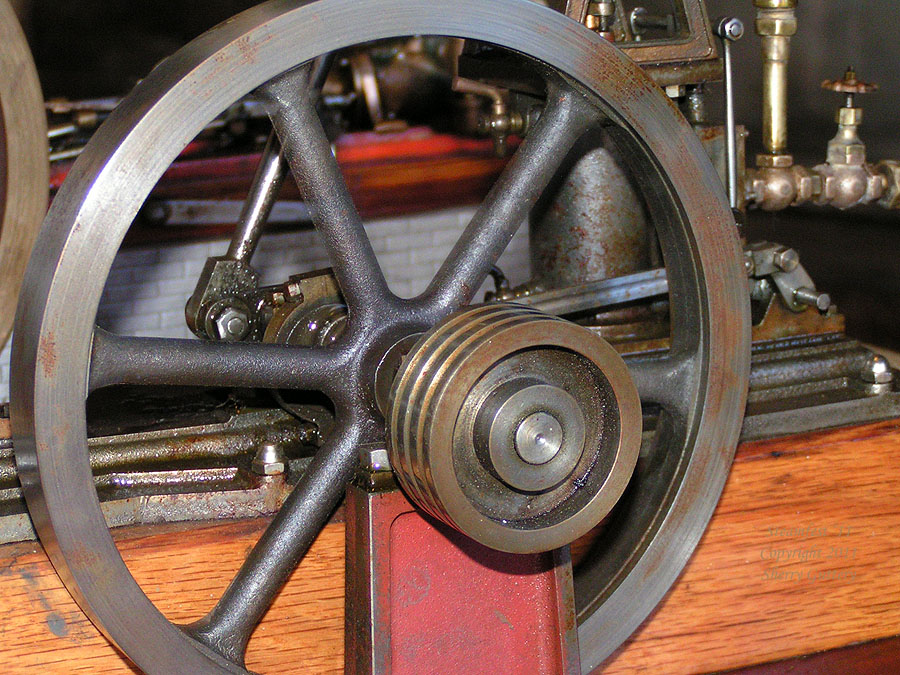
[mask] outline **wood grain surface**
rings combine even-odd
[[[705,536],[687,569],[657,610],[605,665],[602,672],[625,673],[639,670],[670,673],[710,672],[777,660],[898,634],[900,628],[900,426],[898,421],[742,445],[722,500]],[[39,545],[17,544],[0,548],[0,602],[5,616],[0,624],[0,663],[4,673],[131,673],[133,669],[81,614],[55,576]],[[343,639],[343,524],[334,522],[321,535],[257,631],[249,648],[248,667],[262,673],[316,673],[341,672]],[[139,583],[169,618],[179,622],[196,618],[214,603],[266,523],[255,521],[221,525],[136,528],[117,533],[120,550]]]

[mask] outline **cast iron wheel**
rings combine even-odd
[[[47,208],[49,185],[46,114],[40,85],[29,47],[12,8],[7,0],[0,0],[0,269],[2,276],[0,287],[0,348],[5,344],[10,332],[28,257]]]
[[[56,198],[30,265],[14,331],[12,415],[17,461],[29,508],[43,543],[67,587],[93,621],[140,667],[150,673],[244,672],[243,655],[250,633],[341,497],[356,466],[359,443],[384,440],[385,424],[376,408],[373,381],[378,360],[401,338],[425,330],[469,301],[573,144],[594,124],[606,126],[630,160],[659,235],[668,270],[672,325],[671,350],[660,357],[629,362],[630,372],[643,401],[663,408],[653,445],[641,461],[632,484],[576,578],[582,665],[586,672],[596,667],[650,612],[680,572],[708,522],[726,478],[740,428],[749,370],[749,310],[736,233],[719,181],[690,127],[648,77],[609,43],[560,14],[523,0],[376,0],[271,1],[242,14],[194,41],[151,73],[97,133]],[[237,99],[261,87],[271,102],[271,117],[293,173],[310,205],[349,309],[348,327],[340,340],[327,348],[113,336],[94,330],[94,319],[108,270],[129,225],[164,170],[207,122]],[[332,398],[338,422],[306,473],[208,617],[185,630],[168,622],[142,592],[120,557],[101,513],[88,462],[84,408],[85,392],[113,384],[180,384],[320,390]],[[299,94],[311,59],[354,44],[413,34],[464,37],[498,45],[530,57],[547,71],[548,104],[542,115],[423,296],[402,300],[389,291],[311,102]]]

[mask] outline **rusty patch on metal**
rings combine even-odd
[[[46,338],[41,341],[38,356],[38,361],[43,371],[44,375],[48,378],[53,377],[58,363],[58,356],[56,342],[52,332]]]

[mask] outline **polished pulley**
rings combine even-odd
[[[423,336],[406,356],[394,380],[386,414],[389,424],[391,462],[399,481],[413,500],[430,513],[487,546],[511,552],[536,552],[560,547],[581,536],[608,514],[621,496],[635,467],[641,439],[641,408],[638,394],[622,358],[602,339],[583,327],[521,306],[500,304],[469,308],[447,318]]]

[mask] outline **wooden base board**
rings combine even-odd
[[[605,664],[603,672],[626,673],[642,670],[671,673],[711,672],[778,660],[899,634],[900,622],[900,420],[742,445],[720,504],[704,538],[683,575],[651,617]],[[61,585],[38,544],[0,546],[0,663],[5,673],[129,673],[137,671],[87,621]],[[325,529],[257,630],[249,648],[248,667],[262,673],[337,673],[343,669],[343,524],[335,523]],[[199,617],[217,599],[265,525],[261,520],[220,525],[135,528],[116,533],[122,555],[147,594],[172,621],[185,622]]]

